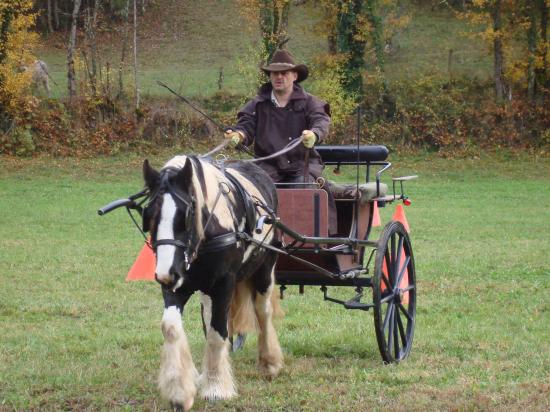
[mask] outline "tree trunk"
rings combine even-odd
[[[537,87],[542,88],[543,94],[547,94],[550,87],[550,77],[548,71],[548,61],[547,57],[548,53],[548,22],[549,10],[547,0],[538,0],[540,13],[540,34],[541,36],[540,43],[543,47],[540,47],[540,54],[542,58],[542,66],[536,70],[537,74],[537,82],[536,80]]]
[[[59,30],[60,26],[59,13],[58,0],[54,0],[53,7],[55,30]]]
[[[261,0],[260,5],[260,29],[262,34],[262,38],[266,52],[266,61],[270,60],[274,52],[284,46],[289,39],[287,36],[287,31],[290,6],[290,0]]]
[[[134,72],[135,94],[135,106],[136,112],[139,108],[140,102],[139,90],[138,86],[137,65],[137,8],[136,1],[138,0],[133,0],[133,41],[134,63]]]
[[[74,0],[74,5],[72,15],[72,19],[70,35],[68,47],[68,53],[67,57],[68,67],[68,82],[69,100],[69,104],[72,106],[76,97],[76,76],[75,71],[74,56],[76,44],[77,23],[78,17],[79,12],[81,4],[81,0]]]
[[[504,72],[504,60],[502,40],[502,35],[501,0],[495,0],[493,8],[491,12],[493,22],[494,38],[493,42],[494,58],[494,76],[496,99],[499,103],[503,102],[505,95]]]
[[[273,39],[273,33],[274,17],[272,12],[273,8],[273,0],[261,0],[260,7],[260,29],[264,45],[265,53],[266,53],[265,60],[269,61],[275,50]]]
[[[122,46],[121,57],[119,65],[118,81],[119,85],[119,90],[117,95],[117,99],[121,99],[125,97],[124,87],[123,82],[123,71],[128,45],[129,29],[128,31],[129,17],[129,10],[130,0],[127,0],[124,15],[125,19],[123,41]]]
[[[527,84],[528,98],[532,103],[535,98],[536,83],[535,68],[537,44],[537,22],[535,5],[529,3],[528,8],[529,28],[527,33],[528,49]]]
[[[378,67],[383,70],[384,62],[384,54],[383,33],[382,20],[378,14],[377,16],[377,4],[378,0],[367,0],[365,10],[367,19],[371,26],[371,31],[370,36],[373,43],[374,48]]]
[[[48,30],[50,34],[53,33],[52,14],[52,7],[51,0],[47,0],[47,22]]]
[[[96,35],[97,17],[97,6],[98,8],[97,0],[94,0],[92,12],[90,14],[90,8],[86,8],[85,28],[86,40],[90,53],[90,60],[88,63],[87,54],[83,52],[84,56],[90,85],[94,97],[97,95],[97,85],[98,59]]]

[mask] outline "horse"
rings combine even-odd
[[[27,65],[23,65],[19,68],[21,72],[30,72],[31,76],[32,85],[36,88],[37,91],[42,87],[49,98],[51,90],[49,82],[50,78],[53,82],[53,83],[57,85],[53,79],[51,78],[47,64],[41,60],[34,60],[31,64]]]
[[[192,407],[198,387],[203,398],[210,401],[230,399],[237,394],[229,357],[229,340],[233,333],[245,333],[249,325],[256,323],[259,329],[258,346],[258,365],[268,380],[278,375],[283,365],[283,355],[272,320],[273,312],[278,309],[272,302],[274,285],[274,268],[278,254],[268,247],[277,243],[273,228],[268,222],[255,228],[255,220],[268,211],[274,214],[277,209],[277,198],[275,186],[268,175],[255,164],[243,162],[232,162],[221,168],[209,159],[182,155],[169,160],[160,171],[154,170],[146,159],[143,164],[143,176],[149,192],[149,202],[143,210],[142,218],[143,230],[150,233],[150,241],[156,255],[155,279],[161,285],[164,307],[161,328],[164,339],[158,383],[161,395],[177,410],[187,411]],[[206,343],[200,376],[194,364],[182,323],[182,312],[191,295],[196,291],[200,292],[203,321],[206,337]]]

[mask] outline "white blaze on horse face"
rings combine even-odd
[[[174,239],[173,224],[177,209],[174,200],[170,194],[164,194],[163,198],[163,202],[160,215],[160,219],[157,232],[157,240],[166,239]],[[159,245],[157,248],[157,256],[156,273],[157,279],[161,282],[170,282],[170,275],[169,271],[173,264],[176,247],[172,245]]]

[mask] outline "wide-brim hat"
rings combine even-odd
[[[261,68],[268,76],[270,72],[274,72],[287,71],[292,70],[297,72],[298,76],[296,81],[300,82],[304,80],[308,77],[309,71],[306,65],[300,64],[296,65],[294,59],[292,55],[289,51],[285,50],[277,50],[273,55],[271,61],[268,65]]]

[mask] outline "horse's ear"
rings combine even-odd
[[[177,181],[180,186],[185,189],[191,189],[192,187],[193,165],[191,160],[187,157],[184,167],[178,171],[177,177]]]
[[[151,190],[153,190],[157,184],[158,182],[159,172],[152,168],[149,163],[147,159],[145,159],[143,165],[143,174],[146,186]]]

